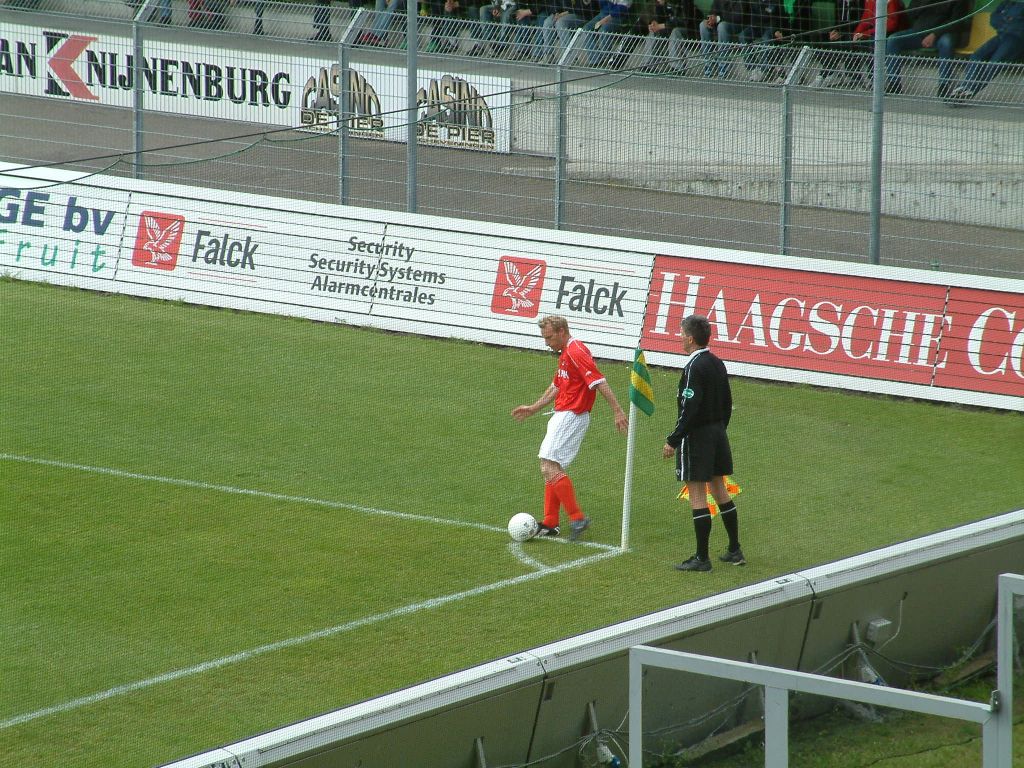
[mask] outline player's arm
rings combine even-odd
[[[541,396],[533,403],[529,405],[520,405],[513,409],[512,415],[517,421],[521,421],[535,414],[554,401],[558,391],[559,390],[551,383]]]
[[[606,381],[602,379],[595,387],[607,402],[613,413],[614,420],[617,430],[624,433],[628,428],[628,419],[618,402],[613,391]]]

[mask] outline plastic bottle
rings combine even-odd
[[[621,762],[619,757],[613,754],[606,744],[599,742],[597,746],[597,759],[600,764],[610,766],[613,768],[621,768]]]

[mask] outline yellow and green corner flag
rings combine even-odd
[[[643,351],[638,348],[635,353],[630,380],[629,397],[632,404],[649,416],[653,415],[654,409],[654,396],[651,384],[651,379]]]

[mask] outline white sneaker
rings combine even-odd
[[[841,87],[846,79],[844,75],[840,73],[834,73],[827,76],[824,81],[824,87],[830,88]]]
[[[962,86],[953,89],[949,94],[947,101],[953,104],[963,104],[973,98],[974,94],[972,91]]]
[[[761,82],[765,77],[764,71],[760,70],[753,70],[749,75],[749,80],[752,82]]]
[[[825,77],[819,74],[810,82],[809,87],[813,89],[822,89],[826,87],[826,81]]]

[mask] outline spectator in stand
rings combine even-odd
[[[887,41],[886,51],[888,55],[886,61],[887,80],[886,92],[896,94],[902,93],[902,59],[898,56],[906,50],[933,49],[937,51],[939,80],[938,91],[939,98],[947,98],[953,86],[953,59],[955,50],[969,31],[969,19],[974,0],[914,0],[905,14],[910,24],[909,29],[896,34]]]
[[[679,0],[678,4],[667,0],[655,0],[651,15],[644,20],[646,23],[641,33],[646,35],[641,56],[636,66],[643,71],[660,72],[664,71],[685,72],[685,60],[682,50],[682,40],[696,37],[698,12],[692,0]]]
[[[603,55],[607,54],[610,47],[610,35],[618,30],[627,19],[632,0],[600,0],[600,9],[597,15],[583,27],[589,34],[586,44],[589,65],[593,67],[599,66]]]
[[[313,12],[313,21],[314,35],[308,39],[314,42],[332,42],[333,38],[330,29],[330,8],[331,0],[316,0]]]
[[[170,24],[172,21],[172,11],[171,0],[157,0],[151,8],[149,19],[152,22],[163,24]],[[133,13],[137,13],[144,0],[126,0],[128,6],[132,9]],[[33,4],[38,6],[38,3]]]
[[[235,5],[238,0],[206,0],[206,5],[210,15],[210,28],[220,30],[225,28],[227,24],[228,5]]]
[[[865,7],[860,21],[855,28],[851,39],[854,44],[854,49],[867,52],[872,50],[875,33],[876,7],[876,0],[865,0]],[[906,28],[906,17],[902,0],[888,0],[886,10],[886,38],[891,37]]]
[[[228,0],[188,0],[188,26],[197,28],[215,30],[225,29],[226,24],[226,15]]]
[[[876,0],[865,0],[860,19],[854,28],[848,43],[830,35],[830,41],[842,43],[850,53],[836,55],[837,71],[830,74],[826,79],[825,85],[836,86],[860,87],[863,83],[863,69],[866,56],[860,55],[872,52],[875,30]],[[905,29],[905,18],[902,0],[887,0],[886,13],[886,37]],[[867,67],[870,72],[871,65],[868,60]],[[834,78],[839,73],[839,79]]]
[[[789,26],[780,42],[791,46],[798,45],[810,45],[820,49],[822,44],[828,39],[828,29],[818,28],[814,21],[812,13],[813,0],[783,0],[784,14]],[[775,82],[779,84],[783,83],[790,71],[783,65],[778,71],[778,75]],[[818,54],[815,60],[821,60]]]
[[[817,29],[812,14],[813,0],[784,0],[785,13],[790,22],[790,27],[786,42],[791,43],[814,44],[819,43],[827,39],[827,30]]]
[[[847,53],[854,29],[864,12],[863,0],[835,0],[834,18],[836,25],[827,32],[828,44],[817,57],[820,63],[819,73],[810,84],[812,88],[841,87],[856,78],[856,57]]]
[[[431,16],[436,17],[442,20],[435,28],[432,42],[434,49],[438,52],[451,54],[458,52],[459,29],[457,21],[463,19],[463,10],[460,0],[429,0],[429,12]]]
[[[754,43],[744,52],[744,60],[751,81],[757,82],[769,79],[773,66],[774,55],[769,46],[784,40],[789,27],[789,21],[780,0],[752,0],[749,10],[748,23],[739,34],[740,43]]]
[[[155,5],[153,16],[155,21],[162,24],[170,24],[172,20],[172,11],[171,0],[159,0]]]
[[[267,0],[251,0],[251,4],[254,9],[254,18],[253,35],[261,35],[265,34],[264,25],[264,15],[266,8]]]
[[[963,103],[973,98],[986,87],[1005,64],[1024,60],[1024,0],[1003,0],[991,14],[990,22],[997,35],[988,40],[970,56],[962,83],[950,92],[949,99],[955,103]]]
[[[584,26],[598,15],[600,9],[599,0],[562,0],[562,6],[546,18],[542,26],[542,43],[543,49],[539,53],[541,60],[545,55],[550,63],[557,61],[560,55],[560,51],[568,46],[572,31]]]
[[[365,45],[381,45],[384,41],[394,14],[401,2],[404,9],[403,0],[375,0],[374,12],[370,29],[359,36],[357,43]]]
[[[728,76],[729,66],[726,47],[735,40],[740,31],[747,27],[747,10],[745,0],[713,0],[710,15],[699,24],[699,35],[702,42],[701,51],[705,61],[704,70],[704,77],[714,77],[716,73],[720,77],[724,78]],[[712,43],[712,35],[716,40]]]
[[[531,58],[535,58],[541,41],[541,30],[534,27],[541,26],[552,13],[552,9],[546,0],[525,0],[516,5],[514,12],[509,16],[509,23],[517,28],[513,35],[513,46],[509,56],[513,59],[520,60]]]
[[[499,24],[503,27],[507,27],[517,7],[514,0],[494,0],[494,2],[481,6],[479,10],[479,17],[480,25],[471,30],[477,41],[470,51],[470,55],[479,56],[487,53],[489,43],[495,40],[496,36],[500,35],[504,38],[504,30],[499,30],[490,25]]]

